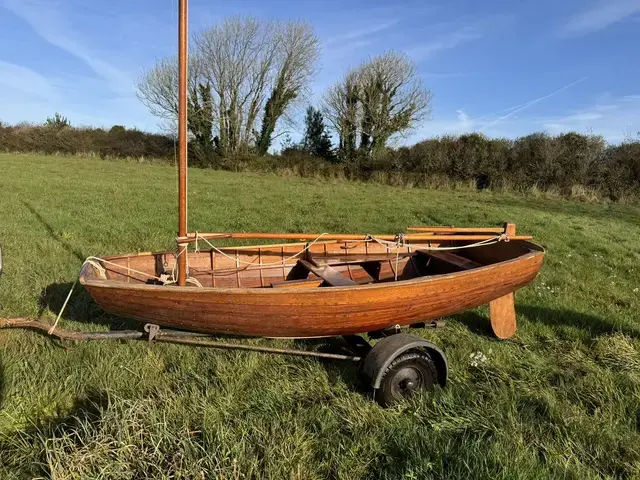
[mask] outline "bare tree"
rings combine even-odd
[[[345,78],[329,89],[324,100],[325,114],[331,121],[340,138],[340,148],[347,157],[351,155],[359,138],[359,150],[367,153],[371,153],[384,147],[392,136],[406,133],[429,115],[432,95],[430,91],[424,87],[413,62],[404,54],[391,51],[366,62],[356,69],[348,73]]]
[[[158,61],[154,67],[144,72],[136,83],[137,91],[137,98],[150,110],[151,114],[166,120],[177,121],[178,109],[178,63],[176,57],[168,57]],[[196,56],[191,56],[189,63],[188,89],[192,92],[202,80],[201,70]]]
[[[152,114],[163,119],[163,128],[172,135],[176,134],[178,110],[178,62],[174,57],[160,60],[153,68],[143,73],[137,84],[137,96],[150,110]],[[211,86],[203,75],[200,63],[197,56],[191,56],[189,66],[188,84],[189,98],[188,105],[189,111],[188,122],[188,128],[198,147],[198,151],[204,154],[211,149],[213,143],[212,134],[212,124],[214,116],[215,106],[210,98]]]
[[[306,87],[310,79],[315,72],[315,68],[319,55],[319,41],[310,25],[302,22],[291,22],[283,24],[279,24],[273,41],[280,46],[276,55],[273,84],[271,88],[271,94],[265,105],[261,130],[257,140],[257,149],[259,154],[264,155],[271,145],[277,121],[281,118],[287,109]]]
[[[249,17],[229,19],[200,33],[195,40],[205,74],[211,84],[219,112],[217,126],[220,144],[225,153],[232,154],[238,153],[244,148],[248,148],[260,109],[264,103],[270,75],[273,69],[277,46],[273,40],[274,23],[262,23],[256,19]]]
[[[339,138],[339,150],[343,156],[349,157],[355,152],[357,138],[358,124],[360,116],[359,93],[359,71],[353,70],[348,72],[342,80],[330,88],[325,95],[323,106],[323,112],[332,125]]]
[[[280,23],[266,22],[250,17],[234,17],[195,35],[189,84],[190,95],[200,96],[191,103],[202,109],[202,98],[207,98],[207,111],[213,115],[212,127],[220,153],[231,155],[245,152],[255,145],[260,153],[265,153],[269,148],[278,120],[284,115],[294,99],[305,89],[313,73],[318,54],[318,40],[310,25],[299,22]],[[138,96],[154,115],[164,118],[175,118],[177,110],[177,64],[175,59],[161,61],[150,71],[144,74],[138,84]],[[263,115],[262,125],[258,133],[258,121],[262,110]],[[210,89],[209,96],[205,91],[206,87]]]

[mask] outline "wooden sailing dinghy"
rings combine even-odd
[[[446,250],[471,244],[469,240],[448,240],[404,245],[381,244],[370,238],[360,241],[349,240],[319,241],[311,245],[304,243],[217,248],[188,253],[188,281],[185,286],[164,283],[177,268],[173,252],[147,253],[112,257],[86,263],[81,273],[80,281],[99,305],[109,313],[156,324],[210,333],[274,337],[311,337],[355,334],[414,324],[442,317],[505,298],[534,279],[540,268],[544,254],[541,248],[524,240],[497,241],[473,248]],[[513,317],[507,335],[511,335],[516,328]],[[452,239],[460,235],[446,235]]]
[[[179,202],[178,255],[169,252],[137,254],[89,259],[83,267],[79,280],[105,312],[163,326],[170,326],[202,332],[253,336],[298,338],[355,334],[414,324],[490,303],[493,329],[499,337],[510,337],[515,331],[513,292],[531,282],[539,271],[544,255],[543,249],[529,242],[532,237],[516,236],[514,224],[500,228],[416,227],[411,233],[394,235],[260,234],[246,233],[188,234],[186,212],[187,162],[187,0],[179,0]],[[218,248],[210,242],[220,239],[247,239],[289,241],[283,244]],[[188,251],[189,244],[206,244],[207,250]]]

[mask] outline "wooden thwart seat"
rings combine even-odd
[[[455,266],[463,270],[467,270],[482,267],[483,265],[472,260],[463,257],[454,253],[449,252],[445,251],[429,250],[423,250],[419,249],[415,252],[432,257],[447,263]]]
[[[341,265],[360,264],[376,262],[387,261],[392,257],[395,261],[396,256],[395,254],[391,255],[385,253],[381,254],[361,254],[329,255],[308,255],[311,262],[317,266],[336,265]],[[408,252],[404,252],[398,255],[400,259],[413,255],[413,253]]]
[[[303,266],[310,271],[322,279],[330,286],[354,286],[358,285],[355,281],[342,275],[339,271],[328,265],[322,266],[317,266],[305,260],[299,260],[298,264]]]

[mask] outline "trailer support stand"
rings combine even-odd
[[[144,325],[144,331],[148,333],[148,342],[150,346],[155,344],[160,330],[160,326],[155,324],[148,324],[150,323]]]

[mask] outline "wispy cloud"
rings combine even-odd
[[[456,78],[467,77],[471,75],[471,73],[451,72],[429,72],[427,71],[420,74],[422,78],[431,78],[435,79],[444,78]]]
[[[622,21],[640,12],[640,0],[600,0],[591,5],[588,9],[575,15],[568,19],[567,23],[563,26],[560,32],[561,36],[579,36],[595,32],[606,28],[614,24]]]
[[[462,109],[457,109],[459,110],[456,110],[458,121],[460,128],[460,129],[465,130],[469,128],[471,123],[471,120],[468,114]]]
[[[333,62],[347,59],[355,53],[380,41],[380,33],[390,31],[400,22],[399,18],[377,23],[372,19],[369,26],[354,26],[345,32],[331,36],[323,43],[323,60]]]
[[[619,142],[624,140],[628,137],[636,137],[640,132],[640,95],[612,96],[606,93],[592,105],[576,110],[562,116],[539,118],[534,121],[536,125],[554,134],[572,131],[602,135],[610,142]]]
[[[133,82],[127,75],[114,66],[102,59],[88,48],[82,39],[74,37],[73,29],[68,25],[68,21],[60,14],[56,4],[30,0],[5,0],[2,5],[11,12],[25,21],[39,36],[52,45],[61,49],[84,62],[88,66],[99,76],[110,83],[111,88],[123,91],[131,91],[133,87]]]
[[[522,112],[521,107],[531,104],[529,102],[495,113],[472,118],[465,109],[458,109],[447,117],[446,115],[438,117],[433,121],[427,122],[404,142],[410,144],[431,137],[443,135],[457,135],[482,131],[491,137],[502,137],[513,138],[530,134],[534,132],[545,131],[551,134],[560,134],[570,132],[601,135],[609,142],[618,143],[628,138],[640,136],[640,95],[613,96],[609,94],[601,94],[590,104],[571,109],[560,115],[524,115],[512,116],[508,122],[496,122],[495,120],[517,110]]]
[[[455,20],[433,24],[427,24],[423,29],[425,33],[421,35],[424,41],[412,45],[404,50],[417,62],[422,62],[438,52],[455,48],[461,45],[482,39],[491,32],[498,30],[512,21],[514,17],[504,14],[487,15],[476,18],[462,17]]]
[[[439,51],[454,48],[460,45],[484,37],[475,27],[464,27],[458,30],[448,33],[419,44],[407,50],[407,54],[417,62],[422,61]]]
[[[330,46],[338,44],[342,44],[345,42],[359,41],[366,37],[374,35],[391,28],[398,24],[399,19],[394,19],[392,20],[362,28],[358,28],[340,35],[333,36],[327,39],[325,43],[326,46]]]
[[[60,98],[59,93],[52,83],[44,76],[26,67],[2,61],[0,61],[0,84],[3,88],[3,93],[6,88],[14,91],[10,93],[14,95],[16,91],[34,98],[53,100]]]
[[[75,26],[80,25],[87,30],[101,24],[96,21],[95,14],[87,10],[65,10],[66,2],[26,0],[0,0],[0,16],[10,12],[20,18],[34,33],[32,40],[36,46],[38,37],[57,48],[60,52],[53,52],[49,49],[42,49],[56,61],[41,55],[33,55],[17,64],[4,60],[0,62],[0,100],[2,120],[14,123],[22,121],[40,122],[58,110],[69,118],[74,125],[89,124],[108,127],[114,124],[134,125],[144,129],[154,128],[155,123],[135,97],[133,81],[128,75],[105,59],[82,34]],[[109,38],[109,43],[100,47],[115,56],[122,53],[113,47],[113,41]],[[115,30],[122,26],[116,17],[111,26]],[[80,62],[68,62],[67,55]],[[129,55],[120,55],[119,60],[126,60]],[[91,39],[95,42],[97,37],[91,35]]]
[[[568,84],[548,94],[519,105],[510,109],[509,113],[499,117],[484,125],[481,129],[487,128],[492,126],[512,116],[517,113],[530,107],[540,102],[556,95],[589,78],[586,76]]]

